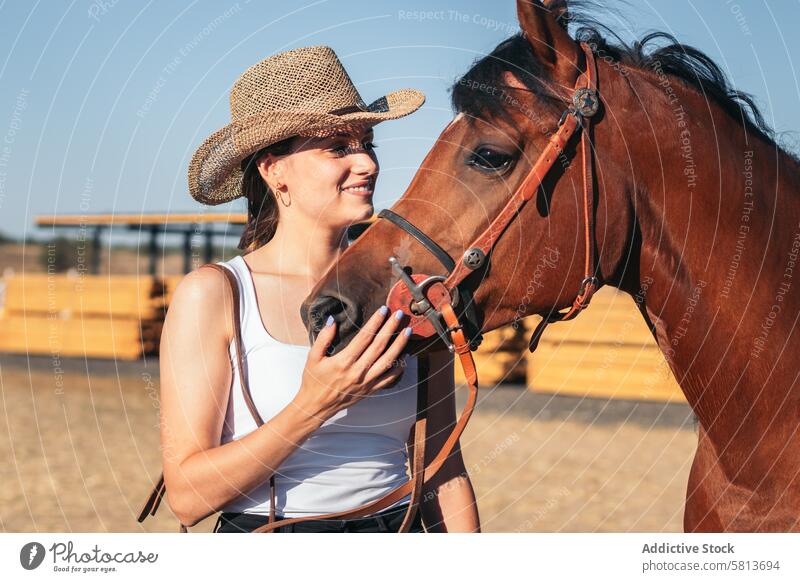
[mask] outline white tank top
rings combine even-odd
[[[394,386],[367,397],[330,418],[284,461],[275,474],[276,498],[276,514],[296,517],[349,510],[375,500],[408,480],[406,442],[415,419],[417,386],[417,362],[415,357],[405,356],[405,373]],[[241,325],[246,371],[254,404],[265,423],[290,403],[299,390],[309,347],[279,342],[268,333],[261,319],[251,273],[243,258],[237,257],[223,264],[233,272],[239,284]],[[229,349],[233,371],[231,390],[220,444],[241,438],[255,429],[256,425],[243,399],[237,366],[235,347],[232,342]],[[221,511],[268,515],[270,504],[268,479],[226,506]],[[395,504],[408,502],[408,496]]]

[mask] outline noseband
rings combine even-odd
[[[451,352],[465,349],[457,343],[469,337],[467,349],[476,349],[480,342],[480,323],[477,318],[472,293],[463,283],[466,278],[487,264],[487,259],[501,235],[523,207],[536,193],[556,161],[578,129],[582,129],[581,142],[583,185],[585,253],[584,277],[571,307],[565,312],[554,310],[544,316],[531,337],[529,349],[534,351],[545,328],[550,323],[575,318],[589,303],[592,296],[599,286],[595,264],[593,207],[594,191],[593,160],[591,142],[592,117],[598,112],[600,103],[597,87],[597,69],[593,53],[585,44],[580,43],[586,59],[586,68],[576,81],[571,105],[562,113],[557,130],[517,190],[489,226],[471,244],[458,263],[430,237],[406,219],[390,210],[382,210],[377,216],[389,221],[414,238],[440,262],[447,272],[447,276],[432,276],[408,273],[406,268],[394,257],[389,258],[393,273],[399,278],[388,293],[387,304],[390,308],[411,310],[411,326],[418,340],[438,335]],[[452,309],[460,305],[461,322]]]

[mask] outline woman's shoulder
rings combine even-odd
[[[203,331],[229,335],[228,324],[230,317],[230,293],[228,284],[223,273],[216,269],[207,267],[202,267],[185,275],[178,284],[170,300],[167,317],[168,324],[189,325],[193,326],[199,331]]]
[[[223,273],[217,269],[208,266],[204,266],[187,274],[181,279],[174,292],[172,302],[178,301],[182,302],[219,304],[224,298],[224,292],[228,284]]]

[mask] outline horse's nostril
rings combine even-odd
[[[306,312],[302,314],[308,329],[312,343],[325,324],[329,316],[333,317],[337,324],[337,339],[334,343],[336,347],[342,347],[342,344],[360,324],[355,309],[351,303],[344,299],[332,296],[322,295],[314,299]]]

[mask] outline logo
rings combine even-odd
[[[33,570],[40,566],[44,559],[46,552],[44,546],[37,542],[30,542],[23,546],[20,552],[20,562],[23,568],[27,570]]]

